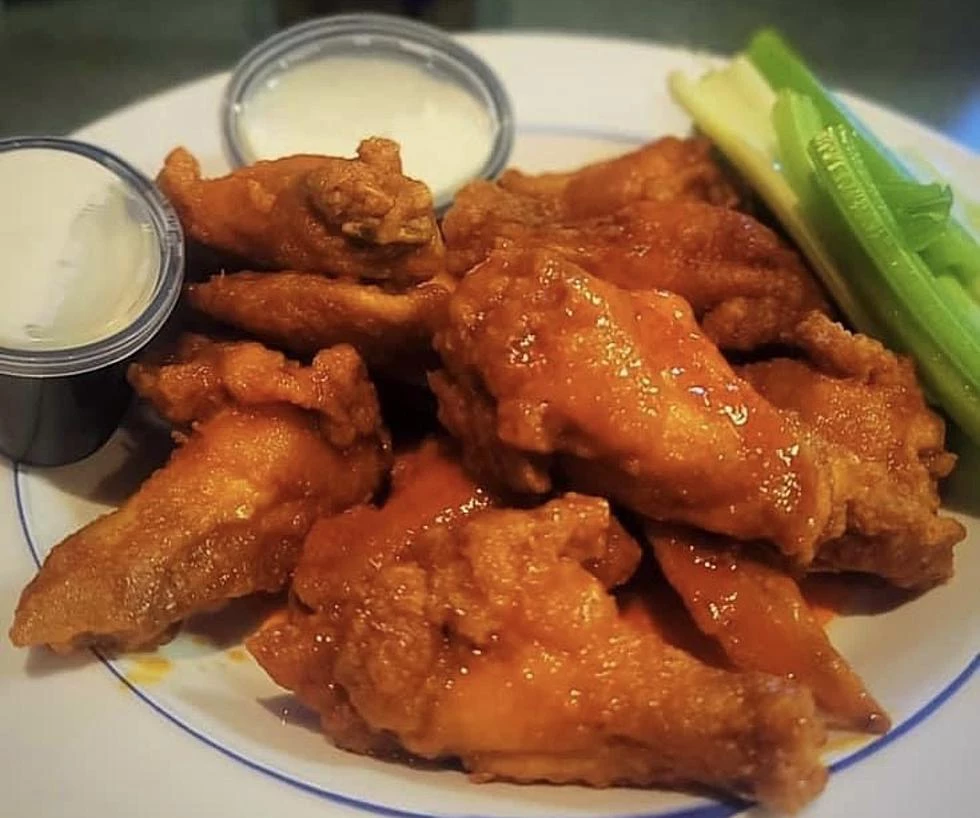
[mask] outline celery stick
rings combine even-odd
[[[916,251],[921,251],[945,235],[949,227],[949,220],[952,201],[952,193],[949,186],[936,183],[924,184],[903,181],[879,184],[878,189],[896,220],[909,245]]]
[[[963,286],[962,282],[954,276],[944,274],[935,277],[935,285],[939,291],[941,296],[948,307],[976,338],[980,338],[980,307]]]
[[[799,55],[773,30],[764,30],[753,37],[747,49],[748,57],[775,91],[790,89],[810,98],[826,125],[848,124],[857,133],[857,143],[863,160],[876,185],[880,187],[895,183],[914,181],[914,176],[897,155],[890,150],[841,102],[831,93],[809,69]],[[976,300],[980,303],[980,243],[963,224],[951,218],[948,228],[932,238],[922,249],[923,258],[935,275],[954,274]]]
[[[963,229],[949,218],[949,193],[942,185],[921,185],[889,163],[886,153],[866,149],[870,142],[847,125],[833,100],[822,105],[797,87],[775,95],[757,69],[743,57],[736,58],[727,68],[711,72],[695,83],[676,73],[669,80],[675,98],[761,195],[807,257],[837,303],[858,331],[877,336],[890,347],[916,356],[926,389],[970,436],[980,443],[980,337],[975,330],[979,314],[962,281],[954,277],[952,262],[972,261],[970,244],[957,243],[956,231]],[[949,262],[929,268],[922,257],[947,253]]]
[[[779,90],[772,114],[772,120],[778,139],[779,155],[783,170],[794,190],[804,202],[813,196],[813,169],[807,153],[807,147],[812,138],[823,128],[823,120],[811,98],[788,89]],[[913,249],[920,250],[941,236],[947,228],[952,198],[949,186],[936,183],[923,183],[902,180],[879,184],[879,189]]]
[[[953,275],[958,279],[977,305],[980,306],[980,254],[976,241],[962,225],[951,219],[944,233],[921,250],[922,257],[937,276],[944,274]]]
[[[848,124],[859,134],[862,157],[876,183],[909,180],[910,174],[899,158],[877,139],[851,111],[831,93],[809,69],[801,57],[773,30],[767,28],[753,36],[746,51],[748,57],[775,91],[789,89],[810,98],[825,125]]]
[[[778,142],[778,153],[782,168],[794,191],[802,198],[806,198],[805,192],[813,192],[813,165],[807,150],[809,143],[824,127],[823,119],[810,98],[791,90],[785,89],[778,92],[771,116]]]
[[[972,328],[973,318],[980,313],[980,308],[968,299],[951,304],[947,302],[948,280],[939,285],[919,255],[910,249],[863,160],[858,143],[859,138],[848,126],[829,126],[812,140],[810,150],[816,175],[831,201],[873,263],[863,271],[881,291],[875,315],[901,350],[915,355],[925,382],[957,423],[975,440],[980,441],[980,341]]]

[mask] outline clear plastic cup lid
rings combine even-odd
[[[448,204],[457,189],[473,178],[494,178],[505,166],[513,146],[514,126],[510,103],[501,81],[480,57],[439,29],[402,18],[376,14],[348,14],[311,20],[276,34],[249,52],[236,67],[225,92],[222,114],[222,131],[226,152],[233,167],[299,153],[352,156],[361,139],[373,136],[389,137],[400,143],[404,173],[428,183],[439,208]]]
[[[114,155],[91,145],[63,138],[12,138],[0,140],[0,246],[3,264],[0,283],[0,374],[29,377],[53,377],[80,374],[113,365],[133,355],[156,335],[176,304],[183,278],[183,236],[176,213],[150,180]]]

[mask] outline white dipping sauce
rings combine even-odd
[[[247,100],[244,109],[242,134],[253,159],[269,159],[300,153],[352,156],[361,140],[370,136],[388,137],[400,143],[405,175],[426,182],[436,198],[454,191],[481,171],[492,150],[494,123],[482,103],[462,87],[401,59],[381,57],[329,56],[296,65],[272,77]]]
[[[66,349],[97,341],[124,329],[138,317],[151,300],[158,273],[159,243],[143,204],[129,193],[111,172],[95,162],[73,153],[39,148],[0,152],[0,347],[22,350]]]

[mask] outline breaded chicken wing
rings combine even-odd
[[[348,446],[359,438],[378,438],[387,449],[387,435],[380,423],[377,398],[373,385],[366,375],[363,361],[351,347],[343,345],[324,350],[316,356],[308,367],[286,358],[283,354],[251,341],[220,342],[200,335],[187,333],[181,337],[174,352],[165,363],[137,362],[127,372],[129,381],[140,396],[150,402],[165,419],[178,426],[206,419],[225,406],[249,406],[283,402],[318,413],[324,436],[336,446]]]
[[[696,202],[727,208],[736,205],[739,197],[710,155],[711,147],[707,140],[664,137],[627,154],[565,173],[526,174],[516,169],[508,169],[497,181],[474,180],[458,192],[443,222],[451,272],[461,274],[484,259],[498,237],[517,238],[521,233],[546,225],[574,224],[609,216],[637,202],[669,203]]]
[[[373,389],[355,352],[346,346],[322,352],[308,370],[254,344],[217,344],[193,339],[185,344],[183,362],[154,371],[139,368],[137,380],[167,417],[180,423],[201,419],[164,467],[151,476],[119,509],[97,519],[54,547],[37,575],[23,591],[10,635],[15,645],[46,644],[58,651],[92,644],[126,650],[150,646],[165,640],[181,620],[244,594],[282,589],[294,568],[304,536],[317,518],[369,500],[380,484],[388,466],[388,444]]]
[[[568,494],[533,511],[487,509],[401,539],[393,551],[389,539],[333,529],[329,537],[316,529],[306,545],[294,588],[298,601],[287,622],[271,625],[249,640],[250,650],[275,679],[320,713],[325,731],[342,746],[362,752],[406,753],[433,759],[457,758],[476,780],[578,782],[593,785],[702,785],[759,799],[778,808],[796,809],[822,789],[826,774],[817,756],[823,735],[810,694],[792,682],[762,673],[743,673],[711,668],[668,644],[643,617],[621,614],[606,585],[586,567],[618,547],[636,554],[636,544],[613,531],[606,501]]]
[[[446,322],[434,339],[445,369],[430,376],[443,424],[462,442],[472,469],[490,483],[533,494],[550,491],[555,476],[577,490],[607,496],[648,517],[689,523],[743,539],[769,539],[795,560],[808,564],[818,543],[836,531],[833,475],[794,424],[737,376],[712,343],[701,334],[685,301],[664,291],[627,292],[594,277],[554,252],[496,253],[461,282],[450,301]]]
[[[780,340],[809,311],[827,309],[818,285],[797,256],[777,235],[747,214],[697,201],[646,201],[631,203],[603,217],[577,221],[536,221],[528,216],[526,202],[501,189],[486,183],[463,190],[443,222],[450,270],[458,275],[484,260],[494,247],[545,248],[559,253],[596,276],[630,290],[665,289],[684,297],[691,305],[707,336],[728,349],[747,350]]]
[[[939,514],[938,480],[951,472],[956,457],[944,449],[945,422],[927,407],[911,361],[891,353],[874,339],[853,335],[821,314],[809,315],[793,333],[793,342],[807,353],[814,363],[781,358],[741,367],[740,372],[769,402],[793,415],[832,450],[845,486],[842,490],[847,499],[847,528],[844,536],[822,544],[814,567],[874,573],[901,587],[924,588],[949,579],[953,569],[953,546],[965,537],[965,529],[957,520]]]
[[[255,163],[217,179],[203,180],[197,160],[182,147],[170,152],[156,182],[177,210],[186,235],[204,245],[228,253],[260,268],[296,270],[345,278],[413,282],[429,279],[444,269],[444,250],[427,186],[402,174],[398,145],[387,139],[367,139],[359,146],[357,159],[302,155]]]
[[[434,525],[451,527],[470,514],[491,506],[496,500],[470,478],[459,464],[450,441],[429,439],[414,450],[397,455],[391,471],[391,490],[382,508],[362,504],[342,514],[319,520],[308,535],[293,582],[293,598],[303,605],[315,605],[324,600],[334,600],[339,604],[354,601],[382,566],[395,558],[419,535]],[[315,621],[294,608],[288,626],[256,634],[247,645],[264,669],[281,685],[295,691],[302,700],[321,715],[324,731],[340,746],[360,752],[395,752],[398,744],[372,730],[350,705],[344,690],[324,678],[314,664],[329,654],[331,664],[340,645],[332,640],[310,639],[306,627]],[[340,607],[330,611],[331,617],[340,614]]]
[[[652,523],[646,530],[661,569],[702,631],[717,640],[732,664],[743,670],[757,670],[791,678],[811,689],[817,703],[836,727],[879,733],[889,730],[889,718],[842,656],[835,649],[805,601],[794,579],[769,564],[761,548],[692,530],[669,529]]]
[[[349,343],[362,355],[369,366],[388,373],[421,372],[432,354],[431,339],[436,321],[445,305],[454,283],[448,276],[441,276],[402,291],[388,291],[377,286],[296,272],[259,273],[242,272],[236,274],[216,276],[204,283],[188,285],[187,292],[190,305],[204,314],[249,333],[266,342],[300,355],[309,355],[338,343]]]
[[[699,201],[730,208],[738,203],[738,196],[732,184],[711,156],[712,148],[710,141],[702,138],[681,138],[666,136],[612,159],[595,163],[570,172],[529,175],[515,169],[507,170],[498,181],[500,187],[514,194],[536,200],[544,212],[559,220],[574,220],[610,214],[625,205],[638,201],[664,202],[686,200]]]

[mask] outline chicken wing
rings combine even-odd
[[[569,224],[611,215],[636,202],[698,202],[725,207],[737,205],[738,196],[710,156],[710,144],[706,140],[665,137],[619,157],[587,166],[572,172],[529,175],[515,169],[508,170],[495,182],[475,180],[458,192],[444,220],[443,229],[449,251],[449,265],[452,272],[459,274],[483,260],[499,236],[517,237],[524,231],[545,225]]]
[[[834,726],[877,733],[887,732],[890,724],[887,714],[868,692],[859,677],[833,647],[823,629],[807,605],[794,579],[767,563],[764,553],[745,544],[690,530],[673,530],[650,524],[647,534],[662,570],[703,632],[717,640],[732,663],[740,669],[762,671],[791,678],[811,689],[817,703],[831,719]]]
[[[167,156],[157,182],[177,211],[186,234],[203,245],[228,253],[259,267],[327,274],[338,277],[412,282],[429,279],[444,269],[444,249],[434,213],[431,194],[425,185],[402,175],[398,144],[384,139],[368,139],[361,143],[356,159],[303,155],[255,163],[218,179],[203,180],[197,160],[182,147]]]
[[[712,147],[709,140],[701,138],[683,139],[667,136],[613,159],[595,163],[571,172],[529,175],[515,169],[507,170],[498,181],[499,186],[509,192],[538,201],[543,210],[560,220],[572,220],[610,214],[626,204],[638,201],[701,201],[725,207],[734,207],[738,202],[738,196],[732,184],[712,157]]]
[[[92,644],[126,650],[150,646],[165,640],[181,620],[241,595],[283,588],[295,565],[303,538],[316,518],[370,500],[387,470],[388,447],[374,392],[354,351],[347,346],[324,351],[307,370],[253,344],[224,345],[191,339],[184,347],[185,361],[154,371],[144,367],[137,378],[167,416],[178,422],[202,419],[163,467],[117,510],[95,520],[53,548],[39,572],[22,593],[10,636],[15,645],[46,644],[59,651]]]
[[[355,347],[370,367],[394,374],[415,371],[421,372],[432,355],[431,338],[436,321],[448,298],[454,282],[444,275],[400,292],[391,292],[377,286],[296,272],[261,273],[242,272],[237,274],[217,276],[204,283],[190,285],[187,290],[189,303],[200,312],[296,354],[309,355],[338,343],[348,343]]]
[[[848,486],[841,491],[847,498],[847,529],[844,536],[822,544],[814,567],[874,573],[902,587],[924,588],[950,578],[953,568],[953,546],[965,537],[965,528],[956,520],[939,514],[938,480],[951,472],[956,457],[944,449],[945,428],[942,419],[927,407],[911,361],[893,354],[871,338],[853,335],[821,314],[808,315],[792,336],[814,363],[780,358],[742,367],[739,373],[775,406],[792,414],[837,453],[838,471]]]
[[[796,254],[771,231],[747,214],[697,201],[635,202],[598,219],[563,222],[535,222],[524,209],[509,202],[514,195],[488,184],[462,192],[444,220],[449,269],[458,274],[480,262],[496,247],[546,248],[556,251],[596,276],[630,290],[665,289],[684,297],[691,305],[707,336],[726,349],[748,350],[780,340],[809,311],[827,309],[819,288]]]
[[[201,335],[187,334],[179,339],[176,349],[164,364],[138,363],[131,365],[128,374],[129,381],[139,395],[150,402],[165,419],[178,426],[206,419],[220,409],[230,405],[248,406],[284,402],[317,413],[324,436],[335,446],[349,446],[359,438],[378,439],[384,448],[388,448],[387,434],[381,425],[375,388],[366,375],[363,361],[350,346],[341,345],[319,352],[308,368],[256,342],[218,342]]]
[[[445,369],[430,376],[444,426],[462,441],[471,467],[488,482],[531,494],[549,492],[555,475],[577,490],[607,496],[648,517],[689,523],[744,539],[769,539],[802,564],[811,561],[817,543],[836,531],[833,475],[794,424],[737,377],[713,344],[701,334],[685,301],[664,291],[628,292],[595,278],[554,252],[497,253],[460,283],[450,301],[446,323],[434,338]]]
[[[292,595],[303,606],[315,606],[325,600],[335,600],[339,606],[356,599],[383,565],[391,561],[419,535],[434,525],[452,527],[466,516],[494,504],[493,496],[475,484],[457,462],[450,442],[430,439],[414,450],[397,456],[391,472],[391,490],[382,508],[363,504],[335,517],[321,519],[309,533],[293,580]],[[334,639],[310,638],[309,628],[319,617],[306,616],[302,608],[293,607],[289,623],[257,633],[248,643],[249,650],[277,683],[292,690],[322,717],[324,729],[340,746],[360,752],[395,752],[398,744],[371,730],[350,705],[344,690],[325,678],[316,665],[324,656],[332,664],[340,645]],[[320,613],[331,622],[342,612],[338,607]]]
[[[274,678],[320,712],[325,731],[343,747],[382,754],[405,752],[431,759],[457,758],[476,780],[578,782],[594,785],[702,785],[753,797],[780,808],[795,809],[822,789],[826,774],[817,755],[823,736],[810,694],[792,682],[760,673],[741,673],[712,668],[667,644],[641,617],[622,615],[604,583],[584,567],[614,548],[638,548],[627,538],[612,539],[608,504],[599,499],[568,495],[533,511],[486,509],[400,540],[393,552],[382,538],[351,532],[314,533],[307,542],[294,587],[299,602],[286,623],[276,623],[251,639],[248,647]]]

